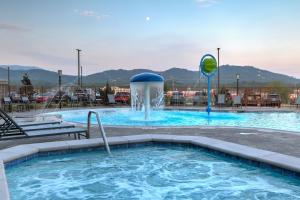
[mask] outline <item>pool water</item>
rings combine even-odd
[[[121,148],[113,149],[113,154],[110,158],[104,150],[97,150],[39,157],[7,168],[6,173],[10,192],[12,200],[57,200],[68,199],[72,200],[127,199],[159,200],[164,199],[198,199],[215,200],[236,199],[283,200],[300,199],[300,180],[292,176],[285,176],[275,171],[257,167],[198,148],[191,148],[181,145],[167,145],[153,143],[127,148]]]
[[[100,114],[103,125],[122,126],[227,126],[232,127],[255,128],[261,128],[274,129],[278,130],[300,132],[300,113],[292,112],[260,112],[262,113],[254,112],[237,113],[229,112],[212,112],[209,117],[206,112],[194,111],[159,110],[151,112],[149,120],[145,121],[143,112],[135,111],[131,111],[130,109],[118,108],[113,108],[109,109],[94,109]],[[65,111],[49,113],[50,114],[61,114],[64,121],[82,123],[86,123],[88,110],[71,110],[69,111]],[[94,118],[92,123],[96,123],[96,119]]]

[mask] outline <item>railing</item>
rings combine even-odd
[[[111,154],[110,149],[106,136],[106,134],[103,127],[98,113],[94,111],[89,111],[88,115],[87,130],[87,138],[90,138],[90,134],[91,118],[92,114],[95,114],[98,124],[99,128],[100,131],[105,145],[106,151],[110,154]]]

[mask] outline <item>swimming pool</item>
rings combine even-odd
[[[191,126],[225,126],[232,127],[255,128],[262,128],[300,132],[300,113],[292,112],[246,112],[242,113],[226,112],[212,112],[209,117],[206,112],[196,111],[161,110],[151,111],[149,120],[145,121],[143,112],[134,111],[124,108],[112,108],[108,109],[93,109],[100,114],[103,125],[118,126]],[[70,110],[68,111],[53,112],[49,114],[57,114],[61,115],[64,121],[80,123],[86,123],[88,110]],[[95,118],[92,123],[96,123]]]
[[[292,176],[284,176],[275,171],[254,166],[234,159],[210,152],[200,148],[183,145],[152,143],[147,143],[125,148],[113,148],[113,154],[110,158],[104,150],[83,151],[56,155],[37,157],[25,162],[7,168],[6,173],[12,200],[55,199],[55,200],[68,199],[76,200],[111,199],[211,199],[217,200],[232,199],[275,199],[279,200],[300,199],[300,180]]]

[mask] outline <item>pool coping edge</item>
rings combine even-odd
[[[298,173],[300,173],[300,158],[269,151],[238,144],[201,136],[187,136],[164,134],[144,134],[142,135],[120,136],[107,138],[110,145],[114,145],[149,142],[161,142],[182,143],[191,144],[213,150],[252,161],[263,163],[286,170]],[[5,163],[7,163],[36,154],[40,152],[47,152],[63,150],[68,150],[85,148],[100,147],[104,145],[102,138],[75,140],[27,144],[20,145],[2,150],[0,150],[0,187],[1,199],[6,200],[10,200],[8,186],[5,173]]]

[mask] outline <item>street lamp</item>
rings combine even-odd
[[[81,85],[80,76],[80,54],[81,50],[79,49],[75,49],[77,50],[78,64],[78,87],[82,86]]]
[[[8,95],[10,98],[11,94],[10,81],[10,68],[8,65],[7,70],[7,74],[8,88]]]
[[[237,97],[239,94],[239,84],[240,74],[236,74],[237,85],[236,90],[237,88]]]
[[[80,69],[81,69],[80,83],[81,89],[83,85],[83,76],[82,72],[83,70],[82,65]]]
[[[260,94],[260,98],[262,98],[262,85],[261,87],[260,82],[263,82],[261,81],[262,79],[261,73],[259,70],[257,75],[258,81],[258,85]]]
[[[61,110],[62,106],[61,102],[62,100],[61,85],[62,70],[58,70],[58,76],[59,80],[58,78],[59,90],[59,107]]]

